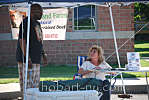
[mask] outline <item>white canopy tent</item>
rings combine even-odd
[[[43,7],[60,7],[73,8],[78,6],[94,4],[94,5],[98,5],[102,6],[109,7],[111,21],[112,27],[112,29],[114,41],[116,54],[118,62],[119,68],[121,67],[119,56],[119,54],[117,44],[116,38],[115,31],[114,23],[112,13],[112,6],[115,5],[128,5],[135,2],[139,2],[148,3],[145,1],[149,1],[147,0],[0,0],[0,5],[5,6],[9,5],[11,7],[21,7],[28,8],[28,22],[27,35],[27,39],[26,56],[26,67],[25,80],[25,84],[24,95],[26,95],[27,76],[28,64],[29,48],[29,42],[30,26],[30,8],[32,3],[38,3]],[[125,91],[125,87],[123,85],[124,94],[126,93]],[[121,73],[122,82],[123,82],[123,78]],[[26,100],[26,96],[24,96],[24,100]]]

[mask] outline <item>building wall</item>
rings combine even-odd
[[[97,45],[101,45],[104,50],[105,58],[110,64],[114,64],[117,63],[117,59],[115,53],[114,55],[110,55],[115,52],[114,42],[113,39],[85,39],[83,40],[66,40],[44,41],[44,46],[45,50],[48,55],[48,60],[50,64],[73,64],[73,65],[77,64],[76,60],[78,55],[82,56],[86,56],[88,52],[88,50],[91,46],[96,44]],[[17,41],[11,40],[1,40],[0,43],[1,48],[0,51],[0,66],[7,66],[16,65],[16,62],[15,53]],[[127,44],[122,47],[119,51],[119,55],[121,60],[121,63],[125,63],[126,61],[126,52],[131,51],[133,51],[132,47],[133,48],[134,48],[132,44],[133,39],[131,40],[129,40]],[[117,39],[118,45],[119,45],[123,44],[127,39]],[[108,60],[107,58],[110,56],[110,57]]]
[[[115,31],[134,31],[134,6],[132,5],[128,6],[121,6],[123,7],[118,6],[114,6],[112,7],[113,17],[115,29]],[[98,7],[97,14],[98,12],[98,31],[112,31],[111,22],[110,20],[109,9],[104,7]]]
[[[9,18],[8,14],[9,16],[8,7],[0,7],[0,40],[10,40],[11,38],[11,31],[10,20],[10,16]]]
[[[115,54],[112,55],[113,52],[115,52],[114,42],[113,37],[110,19],[109,12],[108,8],[103,7],[99,6],[98,8],[97,6],[97,30],[94,32],[75,32],[73,29],[73,21],[72,23],[73,17],[73,10],[69,8],[69,16],[67,25],[66,40],[55,40],[51,41],[49,40],[44,41],[44,46],[45,50],[48,55],[48,59],[50,64],[71,64],[76,65],[77,63],[77,56],[80,55],[84,56],[88,54],[88,50],[93,44],[100,45],[104,50],[105,58],[110,64],[114,64],[117,63],[117,59]],[[133,38],[129,39],[130,35],[134,35],[134,24],[133,13],[134,15],[133,5],[131,5],[126,7],[122,7],[116,6],[112,7],[113,11],[113,15],[115,26],[117,41],[118,47],[125,43],[125,45],[119,50],[120,60],[122,64],[126,63],[126,53],[130,51],[134,51],[134,42]],[[15,53],[17,41],[15,40],[11,40],[11,38],[3,39],[1,37],[2,35],[7,33],[10,34],[11,32],[9,24],[7,27],[8,27],[6,32],[2,31],[3,29],[4,28],[0,28],[0,48],[1,46],[0,53],[0,66],[9,66],[16,65]],[[6,13],[8,20],[9,18],[8,12],[7,14]],[[6,8],[4,12],[8,11]],[[2,15],[0,11],[0,14],[2,17],[3,13]],[[0,8],[0,10],[3,9],[5,8]],[[1,27],[3,25],[1,24],[0,24]],[[0,21],[2,20],[0,17]],[[124,42],[129,41],[126,43]]]

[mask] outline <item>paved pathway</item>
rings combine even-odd
[[[19,83],[10,83],[8,84],[0,84],[0,100],[18,100],[16,99],[19,95],[20,97],[20,91],[19,93],[20,88]],[[145,78],[133,78],[129,79],[131,78],[128,78],[124,79],[124,81],[126,86],[130,85],[132,87],[133,85],[135,89],[140,87],[140,85],[142,85],[146,86],[146,82]],[[148,100],[148,98],[147,94],[130,94],[133,96],[129,99],[118,98],[118,93],[121,93],[119,92],[116,94],[112,94],[111,96],[111,100]],[[121,80],[119,79],[117,79],[116,86],[119,85],[121,85]],[[145,90],[146,88],[146,87],[144,88]],[[143,88],[139,88],[142,89],[143,89]]]
[[[0,93],[7,92],[12,92],[19,91],[20,90],[20,86],[19,83],[10,83],[8,84],[0,84]],[[127,85],[133,85],[131,86],[135,85],[133,86],[140,85],[146,85],[146,79],[144,78],[124,78],[124,83],[127,87]],[[117,86],[118,85],[122,85],[122,83],[121,79],[117,79],[115,85]],[[112,82],[114,81],[113,79]]]
[[[122,98],[118,98],[118,95],[116,94],[112,94],[111,96],[111,100],[148,100],[148,98],[147,94],[131,94],[129,95],[133,96],[128,99],[124,98],[126,99]]]
[[[129,94],[133,97],[128,98],[130,99],[127,98],[123,99],[125,98],[120,98],[119,99],[118,94],[111,94],[111,100],[148,100],[148,98],[147,94]],[[4,92],[3,97],[1,93],[0,94],[0,100],[17,100],[17,99],[20,95],[20,93],[16,92],[10,92],[12,93],[7,94],[9,93],[5,93]]]
[[[0,93],[9,92],[13,92],[20,91],[20,87],[19,83],[11,83],[7,84],[0,84]]]

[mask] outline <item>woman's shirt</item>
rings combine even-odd
[[[105,62],[105,61],[101,63],[101,64],[97,66],[93,65],[90,61],[86,61],[82,64],[81,69],[82,67],[84,71],[90,70],[94,70],[96,66],[97,67],[101,67],[99,68],[104,69],[112,68],[109,64]],[[83,75],[83,78],[94,78],[98,79],[105,80],[105,72],[99,71],[95,71],[97,72],[93,72],[88,74]]]

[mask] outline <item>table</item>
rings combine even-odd
[[[147,75],[147,72],[149,72],[149,70],[146,70],[142,68],[139,70],[133,71],[120,68],[119,70],[119,68],[115,70],[101,70],[107,72],[113,72],[117,74],[113,76],[115,77],[112,77],[112,79],[113,79],[119,75],[122,75],[122,73],[127,72],[141,72],[145,73],[145,75],[147,86],[148,100],[149,100],[149,87]],[[123,78],[121,76],[122,80],[122,84],[124,92],[124,94],[126,94],[125,87],[123,80]]]
[[[84,90],[80,91],[56,91],[44,92],[40,92],[38,88],[29,88],[28,90],[27,88],[26,96],[27,100],[99,100],[99,96],[97,95],[99,95],[97,91],[95,90],[89,90],[85,91],[87,90],[82,91]]]

